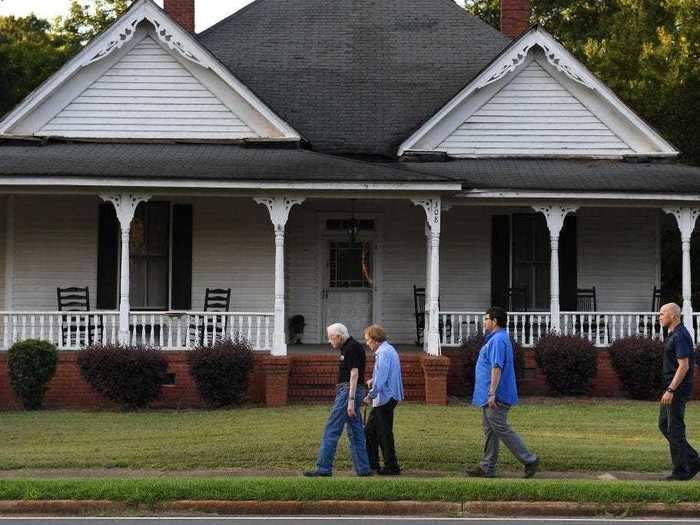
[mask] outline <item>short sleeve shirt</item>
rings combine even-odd
[[[501,368],[501,377],[496,392],[496,400],[511,405],[517,404],[518,400],[514,363],[514,355],[511,340],[506,330],[501,329],[487,335],[484,346],[480,350],[475,370],[475,380],[472,404],[481,407],[487,405],[491,379],[491,369],[496,368]]]
[[[693,343],[690,334],[683,324],[679,324],[668,336],[664,341],[664,350],[662,374],[663,388],[667,388],[671,383],[678,368],[678,359],[688,359],[689,368],[684,379],[677,389],[678,396],[685,399],[689,399],[692,394],[695,359],[695,352]]]
[[[363,385],[365,381],[365,374],[366,354],[363,346],[351,337],[343,345],[340,350],[338,378],[338,383],[349,383],[350,379],[350,373],[353,368],[357,368],[359,373],[358,380],[358,385]]]

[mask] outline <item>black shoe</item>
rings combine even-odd
[[[377,472],[378,475],[383,476],[397,476],[401,474],[400,468],[395,468],[381,467]]]
[[[698,463],[690,467],[689,470],[688,479],[691,479],[697,475],[700,470],[700,462],[698,462]]]
[[[374,476],[374,471],[371,470],[361,473],[356,474],[360,477],[370,477]]]
[[[534,476],[539,469],[539,467],[540,461],[538,457],[536,460],[531,463],[525,465],[524,472],[524,478],[530,478],[534,477]]]
[[[333,473],[329,472],[324,472],[316,470],[311,470],[313,471],[304,471],[303,474],[306,477],[331,477]]]
[[[494,478],[495,476],[494,474],[490,474],[485,471],[481,466],[477,466],[470,469],[465,470],[465,475],[471,477]]]

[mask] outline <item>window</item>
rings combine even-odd
[[[549,308],[550,298],[550,245],[549,234],[545,218],[542,214],[513,214],[512,219],[512,288],[524,288],[527,292],[526,300],[528,309],[545,310]]]
[[[329,242],[329,272],[330,280],[329,284],[330,288],[372,288],[371,269],[371,246],[369,242]]]
[[[132,308],[155,310],[167,310],[169,306],[169,263],[170,241],[170,205],[166,202],[150,202],[140,204],[137,209],[131,225],[130,250],[130,300]]]

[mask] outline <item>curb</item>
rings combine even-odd
[[[102,500],[77,500],[33,501],[22,500],[18,501],[0,501],[0,515],[50,515],[55,516],[99,514],[120,515],[126,513],[157,514],[203,513],[218,515],[253,515],[292,516],[296,515],[395,516],[552,516],[588,517],[605,515],[649,517],[700,517],[700,503],[606,503],[544,502],[495,502],[485,501],[461,502],[373,501],[240,501],[185,500],[157,503],[153,505],[132,504]]]

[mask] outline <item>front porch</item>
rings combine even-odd
[[[5,197],[6,211],[0,218],[0,262],[4,265],[0,287],[5,307],[0,313],[0,347],[5,351],[13,342],[28,338],[47,339],[62,350],[76,350],[93,342],[139,344],[180,352],[221,337],[246,339],[256,351],[285,355],[296,349],[287,328],[291,316],[304,316],[301,352],[320,350],[325,342],[325,326],[340,319],[357,338],[371,322],[384,323],[391,340],[401,348],[414,347],[419,338],[412,287],[427,287],[424,350],[433,355],[460,345],[467,337],[481,332],[483,311],[499,301],[505,287],[527,288],[526,305],[509,313],[509,330],[516,341],[528,348],[549,331],[578,335],[603,348],[626,336],[663,337],[651,306],[653,289],[663,284],[662,223],[676,216],[683,227],[682,264],[684,310],[695,330],[698,314],[691,313],[689,227],[692,208],[669,209],[666,203],[627,205],[600,200],[562,206],[529,205],[519,201],[483,202],[410,196],[394,198],[378,194],[356,199],[361,194],[256,197],[250,196],[189,196],[162,194],[131,202],[131,216],[117,217],[122,235],[105,235],[104,210],[116,205],[88,195],[17,195]],[[77,285],[97,291],[97,308],[83,313],[56,310],[55,287]],[[231,311],[204,311],[202,298],[207,287],[232,288]],[[144,209],[164,212],[160,252],[143,240],[148,227]],[[576,288],[596,286],[599,306],[592,310],[574,310]],[[178,212],[187,207],[191,220],[184,225]],[[128,202],[128,194],[112,196]],[[105,263],[105,243],[111,251]],[[439,291],[431,301],[431,286]],[[270,236],[270,218],[276,227]],[[190,246],[182,250],[183,236]],[[32,210],[45,210],[41,217]],[[84,256],[97,251],[97,258]]]

